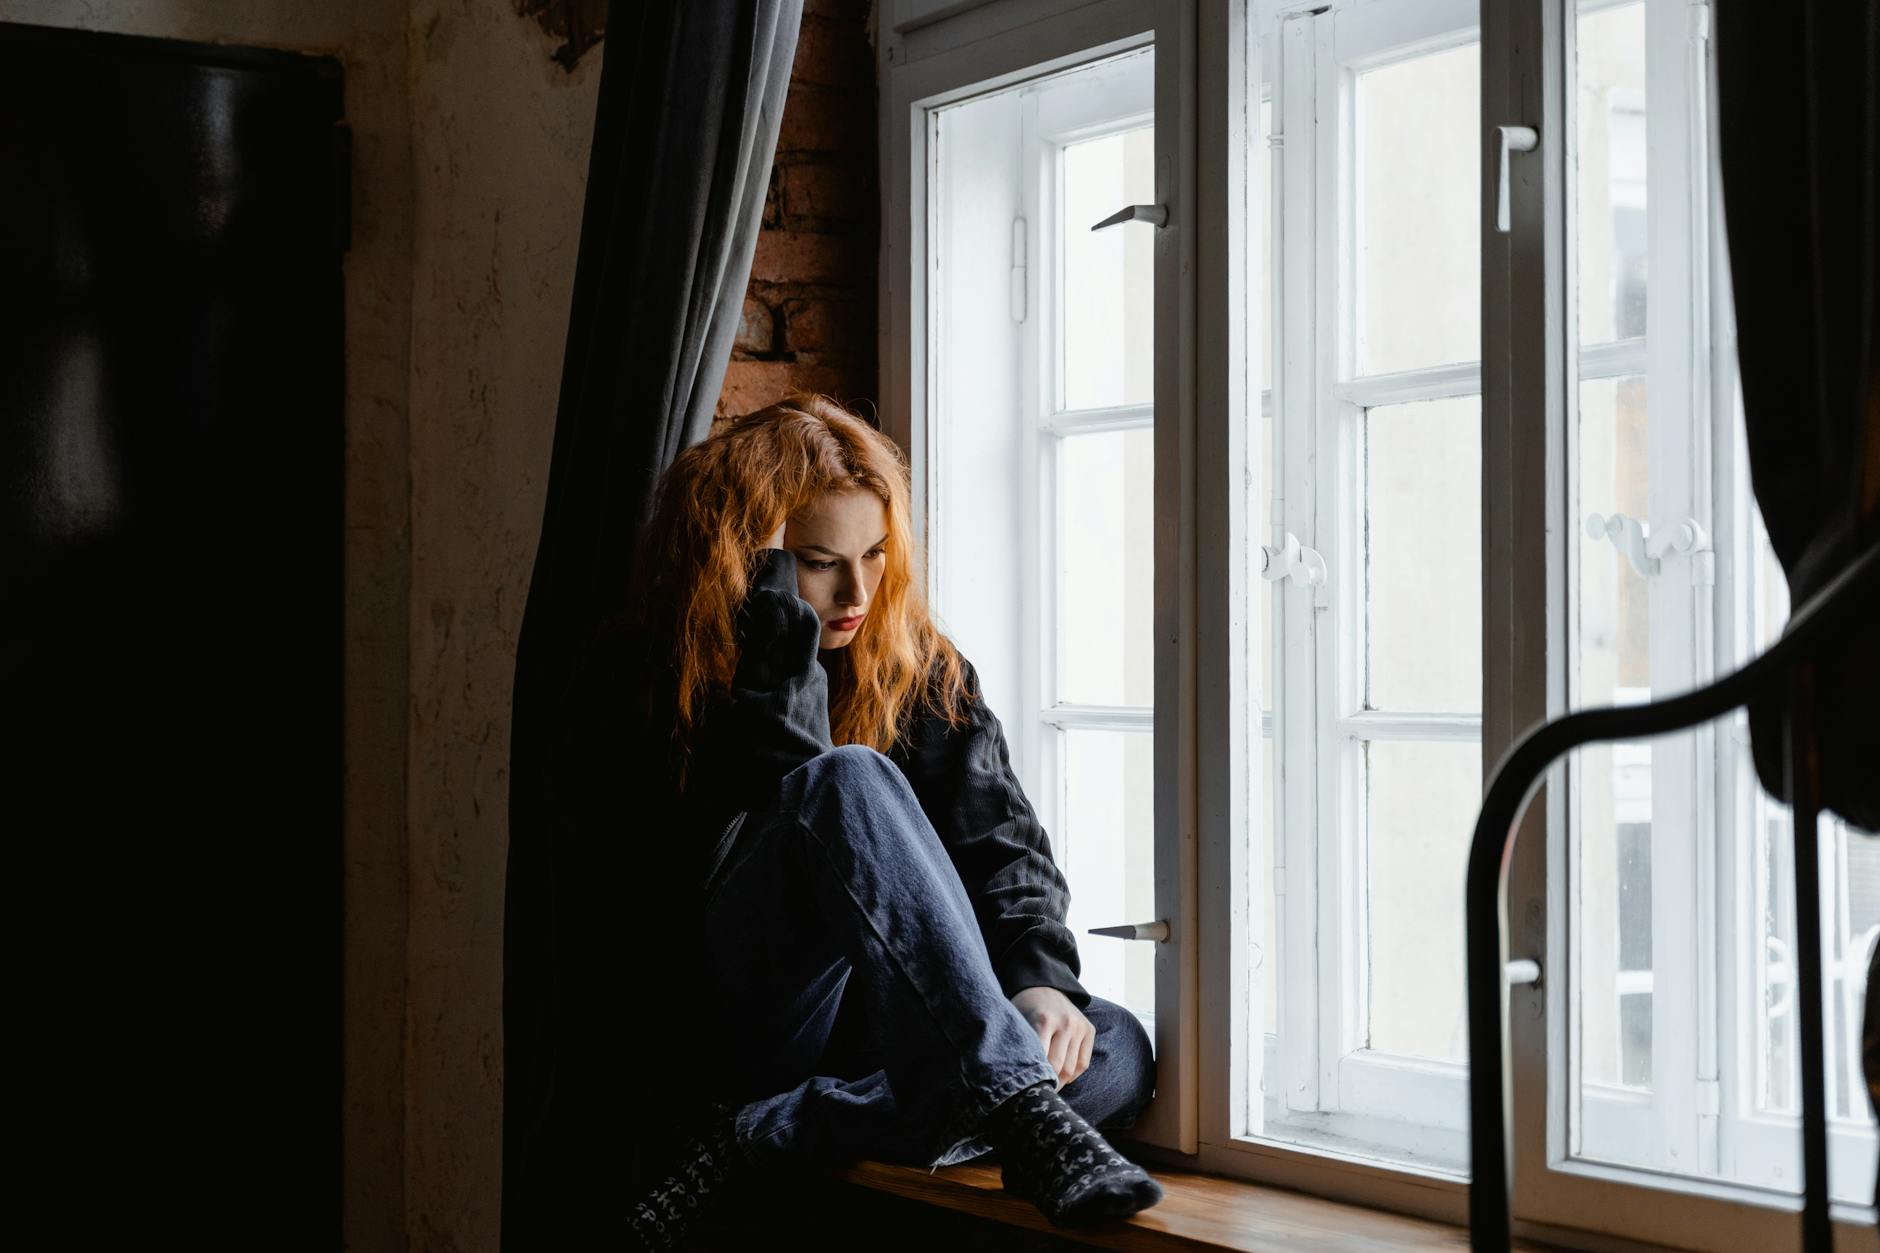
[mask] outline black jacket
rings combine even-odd
[[[524,1151],[507,1169],[525,1170],[529,1208],[577,1243],[582,1233],[619,1220],[613,1206],[623,1191],[654,1181],[709,1095],[718,1066],[702,961],[703,891],[717,839],[736,812],[762,804],[789,770],[830,746],[827,694],[844,650],[818,650],[820,625],[814,610],[796,594],[794,554],[770,549],[738,613],[739,659],[731,690],[708,707],[700,726],[688,803],[680,803],[671,769],[670,724],[649,726],[638,716],[652,683],[655,708],[670,708],[671,674],[663,651],[634,629],[615,626],[599,630],[581,655],[560,704],[548,775],[555,819],[551,860],[552,950],[528,955],[555,975],[546,1024],[553,1071],[542,1110],[511,1113],[529,1120]],[[955,730],[922,708],[890,752],[948,850],[972,901],[994,970],[1008,996],[1026,986],[1058,987],[1080,1008],[1087,1005],[1074,937],[1064,923],[1069,894],[1042,827],[1011,769],[1001,723],[981,701],[971,701],[971,725]]]
[[[1079,959],[1074,936],[1064,922],[1069,902],[1068,887],[1052,856],[1049,840],[1011,767],[1001,723],[981,698],[977,673],[966,661],[969,725],[956,729],[925,708],[916,709],[908,730],[886,755],[900,768],[947,850],[972,902],[993,967],[1007,996],[1032,985],[1058,988],[1082,1009],[1090,997],[1079,981]],[[693,761],[699,773],[688,823],[708,846],[706,873],[719,836],[737,812],[767,804],[784,774],[831,747],[827,696],[846,660],[845,650],[817,648],[821,627],[817,614],[796,592],[796,558],[785,549],[769,549],[739,612],[739,661],[728,697],[706,713]]]

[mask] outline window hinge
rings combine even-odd
[[[1695,585],[1703,587],[1715,587],[1715,552],[1707,549],[1691,555],[1692,563],[1692,578]]]
[[[1694,1086],[1695,1111],[1698,1116],[1717,1117],[1721,1112],[1721,1083],[1715,1079],[1698,1079]]]
[[[1020,217],[1013,220],[1011,239],[1010,300],[1012,321],[1022,324],[1027,318],[1027,243],[1026,220]]]

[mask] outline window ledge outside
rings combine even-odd
[[[934,1170],[865,1160],[833,1168],[832,1177],[854,1185],[1103,1248],[1126,1250],[1227,1250],[1264,1253],[1425,1249],[1458,1250],[1468,1248],[1467,1232],[1458,1227],[1335,1202],[1272,1187],[1188,1171],[1147,1168],[1166,1193],[1161,1203],[1128,1219],[1083,1227],[1056,1228],[1028,1201],[1004,1192],[997,1165],[966,1164]],[[1545,1247],[1521,1243],[1519,1249]]]

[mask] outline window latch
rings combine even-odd
[[[1138,204],[1127,206],[1092,226],[1093,232],[1112,226],[1133,221],[1142,221],[1147,222],[1159,228],[1167,226],[1169,219],[1167,206],[1159,204]]]
[[[1500,233],[1509,233],[1511,229],[1510,164],[1512,151],[1531,152],[1538,146],[1538,133],[1534,128],[1523,126],[1501,126],[1497,128],[1499,138],[1499,164],[1497,228]]]
[[[1323,557],[1317,550],[1302,545],[1294,533],[1286,532],[1282,546],[1262,545],[1263,561],[1260,576],[1269,583],[1287,579],[1297,586],[1322,586],[1327,580],[1327,566]]]
[[[1605,516],[1595,513],[1588,516],[1585,526],[1587,535],[1594,540],[1608,538],[1641,578],[1655,578],[1662,570],[1662,560],[1666,555],[1695,556],[1710,551],[1710,541],[1706,529],[1694,519],[1688,517],[1671,524],[1651,527],[1621,512]]]
[[[1091,928],[1088,934],[1132,940],[1145,940],[1159,942],[1164,942],[1169,939],[1170,929],[1168,922],[1164,920],[1157,920],[1152,922]]]

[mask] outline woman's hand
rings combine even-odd
[[[786,523],[780,523],[775,532],[770,538],[766,545],[766,548],[782,548]]]
[[[1057,1072],[1059,1089],[1069,1084],[1087,1069],[1091,1060],[1095,1034],[1094,1027],[1060,990],[1046,986],[1024,988],[1010,998],[1037,1033],[1049,1062]]]

